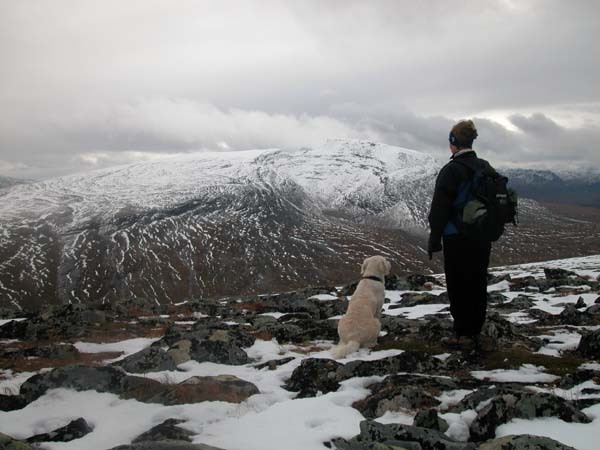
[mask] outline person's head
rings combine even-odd
[[[478,135],[477,131],[472,120],[462,120],[453,126],[449,134],[449,143],[452,154],[462,149],[472,148],[473,142],[477,137]]]

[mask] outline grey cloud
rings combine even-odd
[[[290,147],[313,144],[330,136],[372,139],[426,151],[447,158],[447,131],[457,118],[485,116],[484,111],[503,110],[519,131],[512,131],[487,117],[478,119],[481,135],[476,145],[508,162],[564,162],[564,147],[571,149],[573,162],[597,162],[600,91],[597,80],[600,58],[597,42],[600,18],[596,1],[563,2],[558,0],[421,2],[334,0],[232,2],[146,0],[61,2],[43,0],[0,3],[0,53],[4,57],[0,82],[0,170],[9,175],[32,173],[41,176],[120,161],[142,154],[176,152],[212,148]],[[567,111],[578,123],[568,128],[556,121],[552,111]],[[81,154],[107,155],[82,161]]]

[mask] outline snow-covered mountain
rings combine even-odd
[[[600,172],[596,169],[569,171],[558,171],[519,169],[507,169],[502,172],[509,177],[511,185],[524,196],[546,202],[600,207]]]
[[[68,301],[111,300],[138,295],[164,303],[207,294],[287,288],[293,284],[334,281],[355,273],[357,258],[376,252],[391,255],[401,264],[416,260],[414,238],[399,230],[423,228],[437,164],[431,157],[415,151],[368,142],[335,140],[316,148],[288,152],[275,150],[191,154],[59,178],[29,185],[15,187],[4,194],[0,206],[0,298],[23,306],[42,301]],[[396,241],[405,241],[400,250]]]
[[[8,188],[15,185],[27,183],[28,181],[26,180],[18,179],[10,177],[2,176],[0,174],[0,189]]]
[[[432,157],[416,151],[363,141],[333,140],[314,148],[303,148],[296,151],[266,150],[188,154],[13,187],[0,192],[0,305],[36,309],[41,303],[115,301],[133,297],[152,299],[158,303],[176,302],[193,297],[278,291],[306,285],[341,283],[358,276],[358,264],[366,256],[381,254],[392,259],[396,271],[439,269],[439,259],[430,264],[426,259],[426,218],[438,164]],[[524,202],[521,212],[523,224],[518,233],[509,232],[495,253],[499,262],[508,263],[534,259],[541,251],[544,258],[557,258],[594,252],[599,231],[590,224],[574,223],[546,212],[533,202]]]

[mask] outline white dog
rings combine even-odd
[[[373,256],[364,260],[361,270],[361,278],[350,300],[346,314],[339,321],[338,326],[339,344],[331,350],[332,356],[337,359],[342,358],[362,347],[370,348],[376,344],[381,328],[379,319],[385,296],[385,290],[384,277],[390,273],[391,265],[387,259],[381,256]]]

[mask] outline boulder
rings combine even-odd
[[[309,358],[302,361],[301,365],[294,370],[290,378],[283,387],[290,391],[298,391],[297,398],[315,397],[319,392],[324,393],[336,391],[340,386],[337,374],[337,369],[343,365],[332,359],[313,358]]]
[[[335,439],[331,442],[340,450],[373,449],[404,449],[441,450],[474,450],[478,447],[473,443],[457,442],[437,430],[399,424],[389,424],[385,425],[371,420],[360,422],[360,434],[352,439],[347,441],[342,439]]]
[[[495,308],[504,309],[514,310],[529,309],[534,305],[534,301],[529,297],[525,295],[519,295],[512,300],[512,301],[499,304],[495,304]]]
[[[149,403],[160,403],[166,405],[174,405],[195,403],[199,403],[205,401],[223,401],[233,403],[240,403],[249,397],[259,393],[258,388],[253,384],[231,375],[220,375],[214,377],[210,376],[202,377],[198,376],[192,377],[176,385],[166,386],[149,399]]]
[[[215,341],[219,341],[227,343],[232,343],[241,348],[249,347],[253,345],[255,341],[255,337],[247,331],[237,326],[231,326],[226,324],[220,319],[212,317],[200,319],[194,323],[191,329],[178,324],[174,324],[167,329],[165,335],[158,341],[153,344],[153,346],[165,346],[170,347],[179,341],[186,340],[190,341],[194,340],[199,341],[206,340]]]
[[[27,442],[31,443],[40,442],[67,442],[78,439],[88,434],[94,430],[83,418],[80,418],[72,421],[63,427],[57,429],[48,433],[41,434],[33,436],[27,439]]]
[[[114,363],[115,366],[121,367],[126,371],[132,373],[144,373],[162,371],[172,371],[177,370],[177,366],[171,355],[161,348],[159,347],[149,347],[127,357]]]
[[[152,379],[128,375],[121,369],[109,366],[99,367],[73,366],[65,366],[46,373],[35,375],[27,380],[21,387],[21,394],[28,403],[42,396],[47,390],[61,387],[79,391],[90,390],[112,393],[126,399],[132,398],[144,403],[161,403],[167,405],[185,404],[206,401],[226,401],[238,403],[259,392],[255,385],[232,376],[206,377],[193,377],[181,383],[173,385],[161,383]]]
[[[411,307],[419,305],[432,304],[449,304],[449,300],[447,297],[437,296],[426,292],[420,293],[409,292],[402,294],[400,302],[390,307],[392,310],[392,307]]]
[[[543,393],[513,392],[493,397],[486,406],[479,410],[477,416],[470,426],[471,438],[476,441],[481,441],[493,438],[497,427],[515,418],[528,419],[543,417],[557,417],[566,422],[587,423],[592,421],[572,403],[559,397]]]
[[[529,349],[536,352],[542,345],[541,339],[528,337],[522,331],[523,327],[512,323],[501,317],[497,312],[487,314],[486,320],[482,328],[481,336],[488,338],[497,345],[504,347],[518,345]]]
[[[315,320],[305,313],[291,313],[283,316],[278,319],[268,316],[256,316],[252,321],[253,325],[259,333],[264,333],[275,338],[278,342],[283,343],[289,342],[298,343],[314,340],[338,340],[337,326],[337,322],[329,319],[321,320]]]
[[[181,340],[176,342],[167,350],[167,354],[176,366],[180,364],[184,363],[190,360],[191,341],[186,339]]]
[[[428,317],[424,323],[418,327],[418,334],[426,340],[432,342],[439,341],[443,337],[453,335],[453,321],[448,318]]]
[[[57,368],[50,371],[32,376],[21,385],[20,393],[29,403],[44,395],[46,391],[56,388],[62,388],[73,389],[78,391],[93,390],[115,394],[123,398],[134,398],[140,401],[147,401],[152,394],[162,388],[161,383],[150,379],[127,375],[122,369],[110,366],[98,367],[91,367],[80,365],[75,365]]]
[[[20,395],[6,395],[0,394],[0,411],[11,411],[21,409],[25,407],[28,403],[24,397]]]
[[[194,444],[186,441],[169,440],[165,441],[152,442],[154,441],[139,442],[127,445],[121,445],[108,450],[224,450],[219,448],[202,444]]]
[[[222,364],[237,365],[242,365],[249,362],[248,354],[237,345],[235,340],[233,339],[228,342],[223,340],[202,340],[192,339],[189,354],[191,359],[200,362],[210,362]]]
[[[577,348],[577,352],[584,356],[595,359],[600,359],[600,329],[584,334],[581,339]]]
[[[567,325],[574,325],[576,326],[584,324],[586,317],[584,313],[580,312],[574,304],[568,304],[559,315],[560,324]]]
[[[15,439],[8,435],[0,433],[0,449],[5,450],[35,450],[35,448],[31,446],[26,442]]]
[[[557,441],[547,437],[528,435],[509,435],[486,442],[480,445],[478,450],[553,450],[577,450],[574,448],[563,444]]]
[[[194,435],[195,434],[178,426],[178,424],[186,422],[184,420],[172,419],[168,419],[135,438],[132,443],[146,442],[173,441],[182,441],[191,442]]]
[[[432,408],[426,410],[420,411],[415,417],[413,422],[413,426],[418,427],[426,428],[442,432],[443,433],[447,431],[449,427],[448,423],[443,419],[438,416],[438,411]]]
[[[600,380],[600,370],[586,369],[577,369],[577,370],[564,376],[561,379],[558,384],[558,387],[562,389],[570,389],[578,385],[590,380],[596,379]]]
[[[43,358],[59,360],[74,359],[80,356],[80,354],[76,347],[70,344],[50,344],[52,345],[40,346],[36,346],[28,348],[24,348],[14,349],[8,348],[0,351],[0,357],[16,360],[24,358]]]
[[[600,304],[594,304],[586,309],[585,313],[592,316],[596,316],[600,315]]]
[[[378,390],[375,388],[371,387],[374,393],[366,398],[353,404],[353,406],[361,412],[365,418],[370,418],[374,419],[384,415],[387,411],[396,412],[406,410],[418,410],[422,408],[429,408],[437,405],[441,402],[434,397],[417,386],[387,386],[387,389]]]
[[[429,373],[441,370],[443,366],[441,361],[424,353],[415,351],[406,351],[398,355],[371,361],[357,360],[342,364],[332,359],[310,358],[303,360],[300,366],[295,369],[285,386],[289,391],[299,391],[298,396],[300,398],[316,396],[318,392],[325,393],[337,390],[340,382],[353,377],[364,377],[376,375],[384,376],[391,373],[406,372],[412,372]]]

